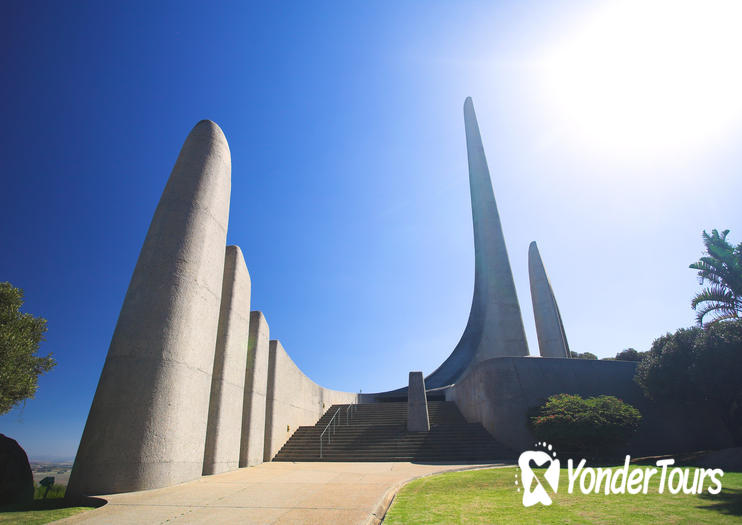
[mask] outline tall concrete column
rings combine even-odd
[[[79,447],[67,491],[69,496],[114,493],[164,487],[200,477],[202,472],[211,381],[221,297],[229,206],[231,161],[227,142],[220,128],[213,122],[201,121],[193,128],[181,150],[154,215],[127,291]]]
[[[531,294],[540,352],[541,357],[571,357],[559,309],[549,280],[544,267],[536,242],[530,242],[528,262]]]
[[[474,235],[475,269],[474,292],[469,318],[461,339],[447,360],[426,379],[427,388],[435,388],[454,383],[471,367],[479,362],[495,357],[530,355],[500,219],[472,100],[469,96],[464,103],[464,114]]]
[[[292,397],[297,395],[293,388],[300,385],[286,385],[286,382],[294,378],[281,373],[284,369],[283,361],[288,357],[279,340],[269,340],[269,356],[267,378],[263,460],[266,462],[271,461],[283,442],[288,438],[289,428],[283,433],[283,422],[280,417],[281,407],[281,402],[286,400],[286,390],[291,390]]]
[[[241,251],[238,246],[227,246],[225,259],[220,314],[212,380],[203,470],[204,475],[214,474],[237,469],[239,462],[242,427],[243,399],[245,387],[245,370],[247,359],[250,316],[251,280]]]
[[[259,311],[252,311],[250,315],[250,324],[247,363],[246,361],[242,422],[242,429],[239,467],[252,466],[263,462],[264,454],[264,443],[266,423],[266,407],[269,353],[269,327],[263,314]]]

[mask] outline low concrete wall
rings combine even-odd
[[[530,407],[538,406],[549,396],[560,393],[577,394],[582,396],[613,395],[638,408],[643,417],[641,426],[629,444],[627,451],[634,455],[668,454],[693,450],[724,448],[732,445],[731,437],[717,415],[703,410],[693,410],[691,419],[687,409],[678,404],[656,404],[646,399],[633,379],[636,366],[635,362],[553,358],[505,357],[491,359],[478,364],[446,393],[446,399],[454,401],[468,421],[481,423],[500,442],[518,452],[532,446],[535,440],[527,426],[527,412]]]
[[[294,363],[283,348],[279,341],[273,340],[270,345],[268,368],[268,378],[265,425],[264,461],[270,461],[299,426],[306,425],[314,425],[326,410],[333,404],[351,403],[357,401],[357,394],[326,389],[311,381]]]

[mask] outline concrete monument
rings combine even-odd
[[[540,353],[541,357],[570,357],[570,353],[565,332],[560,313],[550,282],[545,270],[536,242],[530,243],[528,262],[531,295]]]
[[[426,379],[421,372],[411,373],[408,386],[391,392],[359,395],[322,388],[304,374],[277,340],[269,341],[268,322],[260,312],[251,311],[250,277],[240,248],[226,245],[231,173],[230,152],[222,131],[210,120],[195,125],[182,148],[153,217],[123,303],[71,474],[67,495],[74,497],[158,488],[270,460],[300,426],[314,425],[331,405],[407,399],[410,431],[429,429],[427,395],[436,395],[454,401],[468,422],[479,422],[502,443],[515,449],[533,442],[526,424],[526,409],[552,393],[611,394],[637,398],[641,394],[632,380],[635,363],[561,359],[569,354],[559,311],[535,243],[530,248],[529,273],[541,355],[561,358],[530,358],[503,233],[472,101],[467,97],[464,112],[474,234],[475,264],[474,292],[469,318],[461,338],[449,357]],[[667,443],[665,426],[657,424],[656,443]],[[680,430],[672,435],[686,436],[690,433]]]
[[[468,158],[469,180],[474,234],[475,272],[474,290],[469,319],[460,340],[448,358],[431,374],[424,379],[427,389],[441,388],[453,384],[473,366],[480,362],[494,357],[521,356],[529,355],[525,332],[499,215],[472,99],[468,97],[464,104],[464,117]],[[406,396],[406,387],[394,391],[364,395],[362,399],[371,400],[392,399]]]
[[[472,366],[491,357],[520,356],[529,355],[525,332],[499,215],[492,187],[491,180],[472,100],[469,96],[464,103],[464,114],[468,159],[470,191],[474,232],[475,266],[474,292],[469,318],[461,339],[447,360],[426,379],[427,388],[434,388],[452,384]]]
[[[86,424],[68,486],[68,495],[121,492],[168,486],[200,477],[202,473],[213,367],[221,298],[229,204],[231,167],[230,152],[222,130],[212,121],[201,121],[193,128],[181,150],[156,210],[137,262],[120,314]]]
[[[294,364],[276,340],[270,362],[267,323],[260,312],[250,313],[250,278],[242,253],[237,246],[225,247],[229,209],[231,167],[229,147],[221,130],[214,122],[202,121],[191,131],[179,155],[156,210],[128,288],[78,450],[67,491],[68,498],[166,487],[200,477],[271,459],[298,426],[313,424],[331,403],[355,403],[358,395],[325,389],[308,379]]]

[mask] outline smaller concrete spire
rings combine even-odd
[[[544,267],[536,242],[534,240],[529,247],[529,256],[528,260],[529,270],[530,288],[540,352],[541,357],[571,357],[559,309],[549,280]]]

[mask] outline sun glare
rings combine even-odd
[[[651,154],[699,147],[717,139],[742,118],[742,1],[664,1],[644,0],[612,3],[596,12],[575,27],[566,29],[568,35],[554,47],[543,63],[545,94],[564,126],[564,131],[597,149],[607,149],[629,154]]]

